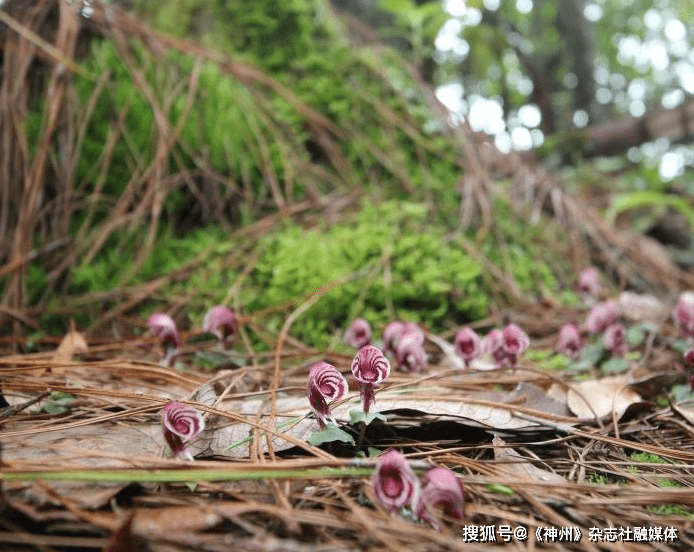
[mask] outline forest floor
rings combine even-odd
[[[73,328],[55,348],[44,345],[45,352],[0,357],[4,396],[11,405],[0,411],[0,442],[2,446],[2,509],[0,539],[2,550],[219,551],[231,548],[246,550],[481,550],[502,542],[508,549],[611,550],[690,550],[694,544],[694,411],[681,358],[687,342],[679,337],[670,305],[635,294],[616,294],[631,349],[623,358],[610,358],[597,336],[589,336],[584,355],[573,363],[555,353],[556,335],[537,337],[531,329],[565,319],[581,325],[589,307],[541,306],[532,313],[508,310],[507,318],[530,327],[531,346],[515,368],[493,369],[481,362],[466,370],[452,348],[453,332],[427,335],[428,368],[421,372],[402,372],[393,358],[391,376],[377,389],[375,410],[386,416],[367,425],[350,422],[350,410],[358,409],[359,393],[352,379],[348,396],[332,406],[335,418],[349,439],[313,446],[308,442],[318,425],[310,410],[306,392],[309,365],[324,359],[349,378],[353,355],[342,346],[319,351],[291,336],[294,320],[312,315],[310,308],[325,290],[320,290],[289,310],[281,331],[264,330],[272,351],[255,350],[243,327],[259,331],[252,316],[241,322],[240,339],[227,350],[199,328],[181,332],[181,351],[173,366],[161,366],[157,340],[148,334],[112,341],[92,339],[89,343]],[[465,491],[465,519],[441,519],[437,531],[407,510],[390,514],[376,499],[370,479],[379,454],[392,448],[402,451],[419,477],[431,466],[444,466],[456,471]],[[191,446],[195,462],[171,459],[162,436],[162,406],[173,398],[204,413],[207,427]],[[374,328],[374,342],[381,347],[380,328]]]
[[[82,229],[92,240],[71,239],[75,201],[87,188],[67,191],[60,226],[67,235],[34,251],[34,234],[23,235],[25,249],[1,270],[16,308],[26,285],[18,268],[43,254],[54,253],[51,285],[58,289],[71,268],[85,271],[88,291],[65,307],[42,289],[28,290],[59,322],[92,318],[90,327],[33,339],[18,332],[1,340],[0,379],[5,403],[0,403],[0,549],[4,551],[214,552],[232,549],[270,552],[484,550],[501,545],[507,550],[694,550],[694,399],[683,354],[692,344],[682,337],[671,313],[679,294],[694,287],[694,275],[668,258],[665,248],[636,232],[617,230],[605,216],[607,185],[582,202],[536,159],[498,152],[488,139],[461,125],[449,131],[454,155],[442,154],[415,131],[417,119],[399,120],[384,135],[414,134],[422,168],[439,158],[453,158],[438,188],[415,187],[397,161],[407,156],[394,141],[389,154],[367,144],[381,162],[363,170],[373,179],[370,189],[360,180],[337,142],[340,129],[259,70],[190,42],[159,35],[137,20],[97,5],[88,24],[116,37],[108,50],[129,69],[122,78],[143,88],[155,114],[157,103],[143,75],[150,72],[148,56],[140,67],[123,36],[136,37],[157,56],[173,47],[197,59],[184,87],[172,86],[171,96],[197,98],[197,72],[203,61],[215,61],[260,103],[271,88],[296,107],[307,124],[285,144],[289,153],[310,143],[324,155],[297,155],[291,172],[307,180],[306,196],[296,200],[291,190],[261,190],[252,224],[225,225],[227,240],[217,258],[205,251],[171,271],[143,282],[133,277],[156,248],[166,209],[161,190],[235,180],[210,170],[202,153],[197,173],[181,164],[181,178],[156,179],[176,142],[172,128],[158,120],[152,161],[128,158],[141,174],[112,199],[115,207],[90,228],[91,212]],[[181,348],[173,365],[162,365],[159,342],[147,329],[144,312],[156,304],[179,321],[195,319],[186,309],[205,302],[192,275],[226,270],[235,277],[229,297],[248,281],[260,254],[257,242],[294,218],[304,228],[337,221],[359,202],[375,204],[384,198],[366,196],[369,190],[402,197],[402,190],[430,208],[442,188],[450,203],[438,212],[417,209],[426,224],[445,220],[446,230],[423,237],[422,244],[455,234],[445,246],[481,267],[476,289],[491,296],[489,314],[472,325],[482,333],[514,322],[529,334],[530,344],[514,368],[495,368],[486,358],[466,369],[452,347],[456,328],[434,330],[421,323],[429,366],[420,372],[403,371],[393,357],[391,375],[377,388],[374,410],[383,415],[367,425],[351,417],[359,407],[359,392],[350,371],[355,352],[341,341],[350,319],[334,330],[330,346],[318,348],[293,330],[312,317],[323,295],[346,284],[344,279],[320,282],[315,290],[259,312],[239,311],[239,338],[227,349],[195,325],[181,325]],[[433,465],[454,470],[465,492],[465,519],[449,519],[437,511],[438,529],[417,518],[408,507],[392,514],[379,503],[370,481],[380,455],[390,448],[402,452],[419,478]],[[629,351],[612,357],[599,336],[583,330],[586,345],[576,361],[555,352],[559,330],[567,322],[583,327],[591,305],[561,300],[562,290],[575,294],[572,270],[598,264],[605,285],[595,301],[616,300]],[[347,377],[350,392],[331,407],[343,438],[314,445],[321,436],[306,394],[310,366],[323,359]],[[205,429],[190,446],[194,462],[171,458],[162,432],[162,407],[174,399],[204,414]],[[86,122],[70,130],[78,117],[48,118],[31,176],[45,174],[50,199],[60,160],[78,160],[74,150],[54,152],[51,147],[88,133]],[[83,115],[64,76],[79,17],[68,18],[70,3],[43,0],[34,12],[43,18],[48,4],[61,10],[66,42],[55,66],[55,88],[48,87],[46,113],[59,114],[63,101]],[[103,290],[90,281],[108,255],[99,249],[122,227],[134,227],[136,258],[122,262],[122,249],[115,249],[118,267],[128,271],[128,288]],[[31,80],[7,71],[31,67],[38,46],[49,60],[57,54],[38,41],[35,34],[25,34],[37,48],[5,49],[25,56],[3,66],[4,77],[20,83]],[[33,181],[18,221],[52,219],[57,201],[36,207],[41,189]],[[46,313],[5,307],[1,313],[17,328],[47,332],[36,322]],[[394,280],[387,247],[378,250],[377,272],[386,289]],[[532,246],[546,258],[536,264],[521,242],[530,226],[541,237]],[[547,290],[541,277],[549,259],[556,260],[559,288]],[[515,259],[531,281],[539,274],[532,295],[512,277]],[[3,144],[16,150],[12,172],[26,166],[22,138]],[[87,87],[96,104],[99,88],[111,78],[110,68]],[[496,264],[481,253],[489,237],[492,253],[513,251]],[[92,173],[112,174],[107,149]],[[259,165],[247,170],[273,182],[271,165]],[[239,208],[238,189],[225,195],[228,207]],[[287,124],[273,120],[271,138],[283,135]],[[22,109],[5,101],[6,122]],[[48,272],[36,270],[35,279],[48,289]],[[462,289],[452,287],[448,300],[461,302]],[[373,343],[382,347],[382,327],[374,327]],[[76,165],[66,170],[64,182],[75,181]],[[415,227],[410,233],[422,238],[426,229]],[[240,144],[243,159],[254,148]],[[428,269],[444,260],[424,259]],[[181,285],[167,296],[171,281]],[[8,186],[6,197],[21,195]],[[54,135],[65,126],[65,140]]]

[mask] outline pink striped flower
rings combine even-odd
[[[176,324],[169,315],[162,313],[155,313],[150,316],[147,322],[153,334],[156,338],[161,339],[164,353],[161,363],[166,366],[170,366],[179,354],[180,340]]]
[[[346,332],[344,338],[346,343],[353,347],[360,348],[369,344],[370,344],[372,332],[370,324],[364,318],[357,318],[352,323]]]
[[[680,295],[673,311],[673,316],[677,326],[681,335],[688,337],[694,337],[694,293],[690,292],[685,292]]]
[[[556,351],[564,354],[571,358],[576,358],[583,346],[583,340],[580,334],[579,328],[574,324],[566,324],[560,329],[558,342],[556,346]]]
[[[308,389],[307,387],[309,403],[315,415],[321,429],[325,429],[328,420],[336,425],[327,402],[333,402],[339,400],[346,394],[348,387],[347,381],[341,373],[333,366],[325,362],[321,361],[312,365],[309,372]]]
[[[493,329],[484,337],[481,344],[482,353],[490,353],[493,355],[503,347],[503,343],[504,339],[502,330],[497,329]]]
[[[400,368],[406,371],[420,371],[426,369],[427,365],[427,355],[416,334],[406,332],[401,339],[397,346],[396,353],[396,357],[399,364]]]
[[[164,438],[170,449],[174,457],[181,456],[186,459],[192,461],[193,457],[186,447],[204,428],[204,421],[202,417],[196,410],[175,401],[170,401],[163,408],[163,432]]]
[[[457,332],[454,342],[455,351],[463,360],[466,367],[469,367],[471,361],[475,359],[482,351],[482,343],[480,338],[475,331],[468,327],[464,327]]]
[[[586,302],[591,302],[597,300],[601,290],[600,275],[599,271],[594,267],[589,267],[582,271],[577,281],[576,289],[580,297]]]
[[[621,356],[628,351],[628,347],[625,328],[621,323],[613,323],[604,332],[602,340],[605,347],[617,356]]]
[[[220,342],[225,343],[232,342],[236,337],[238,330],[238,324],[235,312],[220,304],[209,309],[205,315],[203,321],[203,331],[212,333],[217,337]]]
[[[419,483],[404,456],[392,448],[379,457],[372,479],[372,486],[378,500],[385,508],[394,513],[403,506],[410,505],[414,508],[418,501],[419,489]]]
[[[620,310],[617,301],[613,300],[601,303],[591,308],[584,323],[584,328],[589,332],[595,334],[602,333],[612,324],[616,321],[620,314]]]
[[[364,413],[367,414],[371,406],[375,401],[375,396],[374,387],[379,384],[387,378],[390,372],[390,364],[381,350],[373,345],[367,345],[359,350],[353,361],[351,368],[352,373],[359,384]]]
[[[426,473],[421,487],[421,491],[416,510],[416,515],[429,523],[438,531],[439,528],[429,513],[438,507],[442,509],[444,515],[456,519],[464,519],[464,492],[459,479],[450,469],[439,467],[434,467]]]

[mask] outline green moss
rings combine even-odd
[[[481,269],[477,263],[444,237],[443,228],[427,224],[427,213],[422,205],[404,202],[385,202],[378,206],[367,205],[353,224],[345,223],[307,231],[295,225],[289,225],[266,240],[262,246],[264,252],[251,276],[256,293],[248,306],[250,310],[257,310],[307,297],[323,286],[350,275],[355,277],[328,293],[313,306],[310,313],[296,322],[293,328],[297,335],[317,347],[327,345],[334,333],[343,331],[352,319],[359,316],[367,319],[377,331],[393,318],[414,320],[433,328],[440,328],[444,319],[477,319],[486,313],[487,299],[480,285]],[[391,303],[395,312],[388,312]]]

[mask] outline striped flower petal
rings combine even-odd
[[[170,401],[162,408],[163,420],[162,425],[164,437],[171,450],[174,457],[181,456],[189,460],[193,460],[192,456],[185,446],[196,437],[197,437],[204,428],[204,421],[201,415],[196,410],[175,401]]]
[[[321,361],[311,366],[309,373],[309,379],[307,388],[309,403],[321,427],[325,429],[326,421],[330,419],[334,423],[328,403],[341,399],[346,394],[348,387],[347,381],[341,373],[333,366],[325,362]]]

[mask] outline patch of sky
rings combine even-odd
[[[516,8],[519,12],[523,14],[527,14],[531,12],[533,8],[533,0],[516,0]]]
[[[602,7],[595,3],[590,3],[586,4],[583,11],[583,15],[585,19],[591,22],[596,22],[600,20],[603,15],[603,11]]]

